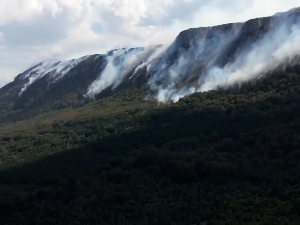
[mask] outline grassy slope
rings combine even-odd
[[[0,187],[0,220],[9,224],[63,224],[198,224],[205,222],[212,224],[296,224],[300,214],[300,189],[297,185],[299,181],[300,137],[300,75],[292,72],[274,74],[269,78],[253,83],[243,84],[240,89],[221,90],[197,94],[183,99],[177,104],[158,106],[153,102],[144,101],[141,91],[130,90],[100,101],[93,102],[81,108],[60,110],[42,114],[30,119],[4,125],[0,129],[1,141],[0,154],[1,158]]]
[[[158,107],[156,102],[153,102],[144,100],[144,90],[130,89],[126,91],[105,99],[89,103],[89,104],[76,109],[70,108],[59,110],[46,112],[30,118],[0,125],[0,139],[2,155],[0,162],[2,167],[12,166],[28,160],[32,160],[31,154],[33,150],[37,154],[33,157],[36,158],[55,153],[52,151],[47,151],[50,149],[31,148],[37,143],[46,142],[48,146],[48,140],[59,143],[64,141],[56,133],[60,126],[68,125],[69,126],[87,123],[97,120],[101,120],[104,125],[117,118],[115,122],[121,120],[129,114],[142,114],[149,109]],[[69,149],[78,145],[71,142],[67,145],[60,146],[57,150],[58,151]]]

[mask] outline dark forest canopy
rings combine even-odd
[[[247,83],[226,90],[221,89],[204,93],[198,93],[182,99],[176,104],[158,105],[154,102],[143,100],[145,96],[145,89],[128,89],[111,97],[90,103],[82,107],[45,112],[36,116],[2,125],[0,129],[0,224],[153,224],[297,224],[300,219],[300,163],[300,74],[291,69],[286,72],[277,72],[264,79]]]

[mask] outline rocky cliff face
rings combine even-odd
[[[212,27],[194,28],[181,32],[170,46],[151,46],[140,48],[112,50],[106,54],[86,56],[75,60],[47,62],[41,63],[17,76],[13,82],[0,89],[0,100],[1,114],[9,113],[13,110],[25,110],[38,108],[47,105],[51,108],[77,107],[90,99],[106,97],[129,87],[140,87],[146,83],[156,94],[156,98],[161,101],[174,100],[200,90],[207,81],[215,83],[214,85],[209,84],[207,89],[214,89],[218,83],[216,79],[221,79],[220,85],[225,85],[238,81],[242,82],[247,79],[236,79],[237,74],[242,77],[250,74],[249,79],[256,78],[258,74],[267,73],[278,67],[270,66],[274,64],[278,66],[285,62],[283,69],[299,64],[298,55],[294,47],[300,43],[297,38],[300,13],[298,8],[287,12],[277,14],[271,17],[253,19],[243,23],[226,24]],[[264,66],[256,67],[259,61],[253,60],[259,58],[264,52],[275,59]],[[249,65],[256,71],[254,75],[249,72]],[[266,61],[266,56],[261,58],[261,61]],[[283,53],[279,56],[278,49]],[[232,78],[231,74],[235,74],[235,79]],[[255,64],[250,64],[251,59]]]

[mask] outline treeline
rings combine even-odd
[[[106,104],[90,104],[91,116],[83,120],[60,121],[50,124],[39,124],[39,128],[23,134],[16,132],[2,134],[0,138],[1,147],[0,196],[0,218],[4,224],[180,224],[299,224],[300,210],[299,164],[300,154],[300,75],[291,71],[287,73],[275,73],[271,76],[254,82],[245,83],[240,86],[197,94],[181,99],[178,103],[157,107],[145,107],[138,104],[132,104],[135,92],[131,92],[130,97],[120,94],[110,99],[112,108],[103,107]],[[98,118],[92,115],[93,110],[103,110],[112,109]],[[129,106],[116,115],[112,112],[121,105]]]

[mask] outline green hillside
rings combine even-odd
[[[297,224],[300,220],[300,163],[300,75],[291,69],[287,72],[278,72],[267,78],[228,89],[195,94],[185,98],[174,104],[159,105],[155,102],[144,100],[146,91],[142,89],[128,89],[111,97],[96,101],[75,109],[71,108],[47,112],[28,119],[3,124],[0,128],[0,224],[154,224],[170,225],[181,224]]]

